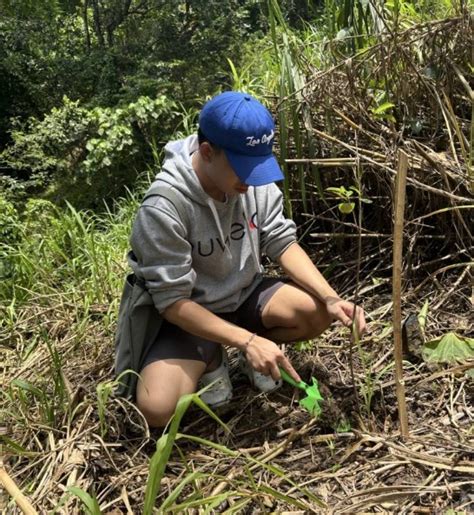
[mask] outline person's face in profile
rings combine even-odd
[[[207,175],[218,189],[229,196],[233,196],[245,193],[248,189],[248,185],[241,181],[234,171],[222,149],[216,149],[207,142],[203,142],[200,146],[200,151],[204,161]]]

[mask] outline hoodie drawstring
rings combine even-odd
[[[222,244],[224,245],[224,252],[229,254],[229,255],[232,259],[232,253],[225,241],[225,239],[220,221],[217,211],[217,210],[212,200],[208,200],[208,204],[211,209],[212,212],[219,232],[219,234],[222,240]]]
[[[255,244],[252,237],[251,232],[249,225],[249,221],[250,219],[244,202],[242,198],[243,197],[239,195],[239,200],[243,210],[246,226],[249,238],[252,251],[252,255],[257,269],[260,273],[260,261],[258,255],[258,253],[255,247]]]

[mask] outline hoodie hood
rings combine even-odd
[[[193,202],[203,205],[209,205],[209,200],[212,199],[203,189],[196,173],[193,168],[191,158],[192,153],[198,150],[198,140],[197,135],[191,135],[184,139],[172,141],[168,142],[164,148],[164,160],[160,172],[156,175],[155,180],[159,180],[167,183],[173,186],[180,191]]]

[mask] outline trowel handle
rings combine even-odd
[[[294,386],[304,390],[308,386],[303,381],[299,382],[297,382],[281,367],[279,367],[282,379],[283,379],[290,384]]]

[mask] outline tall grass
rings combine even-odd
[[[312,182],[320,199],[325,202],[326,197],[322,184],[319,166],[313,163],[297,164],[289,168],[285,160],[290,156],[295,159],[310,159],[318,156],[319,144],[313,132],[312,118],[312,107],[306,97],[312,93],[306,86],[315,74],[334,65],[340,65],[347,59],[366,52],[387,35],[433,18],[459,14],[465,2],[449,0],[414,2],[406,0],[383,2],[360,0],[325,0],[320,9],[319,17],[299,31],[292,30],[285,19],[278,0],[267,0],[266,6],[270,30],[270,40],[265,38],[250,42],[242,60],[243,64],[240,68],[229,61],[231,83],[234,89],[243,89],[253,94],[275,111],[279,131],[277,140],[280,163],[285,173],[283,185],[286,214],[291,217],[294,213],[291,199],[298,198],[305,212],[309,211],[309,198],[308,185]],[[377,82],[371,78],[372,70],[369,62],[367,67],[367,93],[371,96],[374,91],[375,103],[371,113],[374,118],[388,120],[393,119],[390,111],[394,104],[393,93],[396,70],[387,69],[384,80]],[[341,118],[335,117],[332,106],[328,104],[324,109],[326,132],[331,135]]]
[[[106,212],[100,216],[88,211],[78,211],[68,202],[66,210],[61,210],[48,201],[32,199],[28,201],[23,213],[16,211],[14,216],[9,221],[9,227],[15,237],[0,243],[0,254],[3,266],[3,277],[0,286],[0,299],[12,303],[25,302],[35,297],[54,294],[60,291],[73,302],[79,298],[85,303],[110,303],[115,299],[117,290],[121,281],[120,273],[125,271],[123,266],[125,254],[127,250],[132,218],[140,202],[140,192],[128,192],[127,202],[117,202],[115,206],[106,206]]]
[[[18,408],[19,419],[28,425],[28,417],[22,418],[34,405],[42,425],[54,425],[58,416],[65,413],[69,394],[63,374],[64,358],[56,347],[55,337],[58,332],[72,333],[74,345],[81,345],[83,335],[99,314],[106,333],[111,331],[115,320],[124,275],[127,271],[125,258],[133,214],[138,206],[140,195],[138,190],[108,209],[101,217],[86,211],[79,212],[70,203],[63,211],[47,201],[30,199],[22,213],[11,210],[7,225],[3,219],[3,228],[11,236],[0,243],[3,278],[0,284],[0,337],[10,358],[16,357],[21,364],[35,358],[35,350],[46,353],[50,371],[46,377],[35,377],[35,370],[30,370],[32,380],[15,379],[2,392],[11,408]],[[26,341],[23,334],[32,335]]]
[[[322,184],[319,166],[314,163],[298,164],[290,171],[285,162],[290,155],[295,159],[310,159],[318,156],[318,143],[313,133],[312,107],[307,98],[309,91],[306,87],[312,73],[326,68],[332,64],[332,55],[327,50],[327,29],[322,15],[319,22],[305,25],[301,32],[292,31],[287,24],[278,3],[274,0],[268,0],[268,6],[275,60],[279,62],[279,82],[277,94],[278,98],[279,143],[281,159],[286,175],[284,186],[286,212],[292,217],[293,213],[290,198],[298,198],[301,202],[304,213],[310,211],[308,202],[310,195],[307,185],[312,182],[320,199],[325,203],[325,194]],[[328,105],[326,116],[329,128],[331,124],[331,111]]]

